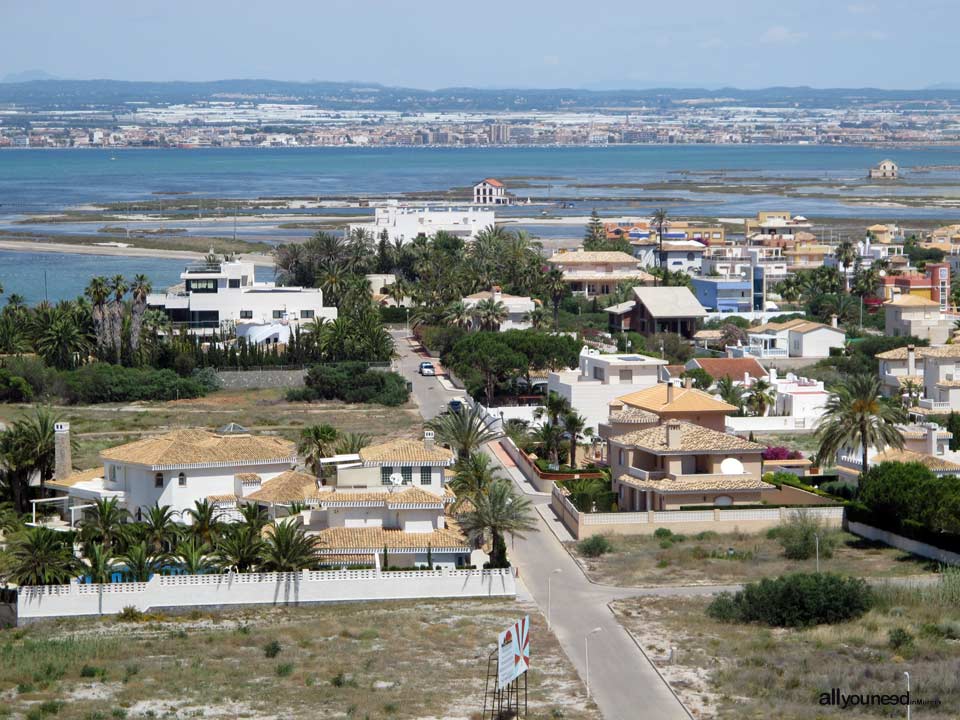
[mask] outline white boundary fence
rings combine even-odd
[[[867,539],[880,542],[910,553],[951,565],[960,565],[960,554],[946,550],[884,530],[858,522],[848,521],[847,526],[848,531],[854,534]]]
[[[56,617],[116,614],[129,605],[143,611],[158,609],[250,605],[293,605],[313,603],[431,598],[514,597],[516,593],[514,570],[460,570],[438,569],[434,571],[413,571],[381,572],[373,570],[305,571],[297,573],[238,573],[174,576],[155,576],[148,582],[101,584],[72,583],[68,585],[25,587],[19,589],[17,600],[17,622]]]

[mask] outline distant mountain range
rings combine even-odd
[[[687,88],[659,88],[638,90],[532,89],[501,89],[449,88],[430,90],[386,86],[374,83],[316,82],[296,82],[256,79],[246,79],[193,82],[180,81],[160,82],[55,79],[40,70],[8,75],[0,86],[0,103],[21,105],[31,109],[81,106],[119,109],[130,103],[167,104],[235,100],[303,102],[335,109],[366,109],[408,111],[468,111],[625,109],[638,106],[685,104],[689,103],[776,107],[844,107],[882,103],[896,103],[901,106],[938,100],[960,103],[960,89],[947,84],[919,90],[884,90],[872,88],[842,88],[776,87],[749,90],[734,88],[707,89]]]
[[[60,78],[45,71],[41,70],[26,70],[20,72],[7,74],[0,78],[0,82],[7,83],[19,83],[42,80],[59,80]]]

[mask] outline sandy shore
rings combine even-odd
[[[166,250],[130,247],[123,248],[110,246],[81,245],[62,243],[22,241],[16,240],[0,240],[0,250],[24,252],[60,253],[122,257],[143,257],[202,261],[206,257],[206,253],[176,250]],[[253,263],[258,266],[273,267],[274,263],[272,256],[250,253],[238,255],[240,258]]]

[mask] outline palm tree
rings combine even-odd
[[[239,510],[244,524],[252,528],[258,534],[269,520],[266,510],[257,503],[245,503],[240,506]]]
[[[224,570],[235,569],[239,572],[246,572],[255,567],[259,561],[263,543],[260,534],[260,529],[248,523],[236,523],[228,526],[222,537],[218,540],[214,550],[214,561],[219,568]]]
[[[559,313],[560,305],[563,299],[570,291],[569,286],[565,280],[561,270],[554,268],[547,273],[544,282],[544,291],[550,300],[553,309],[554,323],[554,331],[559,333]]]
[[[923,391],[923,387],[911,378],[903,381],[901,385],[902,391],[902,399],[904,403],[904,407],[908,410],[915,405],[915,400],[919,399]]]
[[[152,289],[152,285],[145,274],[137,274],[134,278],[131,288],[132,301],[130,331],[130,349],[132,357],[136,357],[138,352],[143,321],[143,317],[147,307],[147,298]]]
[[[398,278],[386,288],[388,297],[393,300],[396,306],[400,307],[405,299],[409,294],[410,290],[408,285],[402,278]]]
[[[554,424],[558,424],[561,417],[572,410],[570,403],[566,398],[555,391],[550,391],[546,397],[543,405],[536,408],[533,415],[534,419],[538,420],[542,418],[546,415],[550,422]]]
[[[126,568],[132,582],[148,582],[153,575],[160,572],[163,566],[169,559],[165,553],[153,553],[146,542],[140,542],[131,545],[119,558]]]
[[[499,437],[499,433],[490,430],[486,424],[484,412],[480,406],[476,404],[470,408],[462,407],[457,411],[450,411],[435,418],[426,423],[426,428],[434,431],[438,441],[449,446],[457,452],[458,458],[463,460],[486,443]]]
[[[906,420],[906,413],[902,408],[886,401],[880,397],[880,377],[868,375],[854,375],[843,384],[836,387],[826,403],[824,413],[817,425],[816,436],[819,443],[818,457],[821,461],[834,460],[841,449],[860,446],[862,455],[861,473],[866,472],[868,465],[868,451],[872,446],[880,450],[889,447],[902,450],[904,443],[903,436],[895,424]]]
[[[317,551],[316,540],[307,534],[299,523],[294,521],[274,522],[267,527],[266,538],[260,552],[262,570],[276,572],[296,572],[315,567],[317,563]]]
[[[546,326],[547,322],[546,314],[543,308],[538,304],[535,308],[524,316],[524,321],[529,322],[532,328],[536,330],[541,330]]]
[[[321,459],[329,457],[333,454],[333,447],[339,436],[337,429],[331,425],[325,424],[313,425],[302,429],[298,445],[298,452],[307,467],[311,469],[315,476],[320,477],[322,470]]]
[[[23,331],[22,324],[12,313],[4,313],[0,315],[0,353],[8,355],[20,355],[30,350],[30,346]]]
[[[651,222],[657,228],[658,242],[657,265],[658,269],[662,269],[663,251],[662,249],[664,229],[668,222],[668,214],[666,209],[662,208],[658,208],[654,212],[651,218]]]
[[[491,331],[496,331],[503,322],[509,317],[509,313],[505,305],[501,302],[489,298],[479,301],[475,310],[481,328]]]
[[[849,292],[849,277],[847,271],[856,261],[858,257],[857,249],[852,242],[848,240],[844,240],[836,246],[834,253],[837,263],[842,267],[845,286],[846,291]]]
[[[541,458],[545,453],[549,463],[554,467],[559,466],[559,454],[563,439],[564,430],[560,424],[547,421],[534,430],[532,434],[532,438],[541,448]]]
[[[580,437],[584,436],[588,437],[592,435],[592,429],[588,428],[586,418],[578,414],[574,410],[563,415],[563,426],[565,430],[570,436],[570,440],[569,463],[571,467],[576,468],[576,461],[577,443]]]
[[[567,481],[565,486],[569,493],[568,498],[573,505],[582,512],[594,512],[597,507],[602,507],[604,499],[610,498],[613,494],[610,489],[610,482],[599,478],[581,478]]]
[[[364,433],[360,433],[348,432],[340,435],[334,449],[334,454],[357,454],[363,448],[370,444],[371,436]]]
[[[128,513],[120,506],[117,498],[94,499],[92,508],[86,511],[79,524],[81,537],[86,543],[99,542],[108,550],[114,550],[123,539],[125,526],[129,518]]]
[[[122,275],[117,274],[109,282],[110,291],[113,296],[113,300],[106,311],[109,330],[108,339],[113,362],[119,363],[122,349],[123,305],[123,299],[128,290],[128,284]]]
[[[77,325],[74,318],[65,313],[56,312],[36,340],[35,345],[37,351],[47,364],[62,370],[68,370],[73,369],[84,360],[90,349],[89,343],[86,335],[81,327]]]
[[[449,325],[466,329],[471,326],[475,313],[474,309],[461,300],[459,300],[450,304],[443,312],[443,321]]]
[[[11,293],[7,299],[7,307],[16,312],[25,308],[25,299],[23,295],[16,293]]]
[[[473,452],[466,458],[459,460],[454,467],[454,476],[449,483],[449,487],[457,497],[453,507],[454,511],[478,495],[485,494],[493,483],[500,479],[488,455],[482,452]]]
[[[742,414],[745,401],[745,392],[742,385],[735,382],[728,374],[719,378],[716,382],[716,390],[721,400],[736,407],[738,412]]]
[[[44,527],[35,527],[29,529],[12,541],[8,553],[9,566],[6,575],[7,579],[22,587],[29,586],[68,584],[83,568],[63,534]]]
[[[90,577],[90,581],[95,584],[108,584],[112,582],[112,576],[116,567],[114,558],[109,549],[98,543],[91,543],[86,550],[85,555],[87,563],[87,572]]]
[[[211,556],[212,550],[210,545],[201,541],[199,537],[195,536],[182,542],[176,547],[175,553],[180,565],[187,574],[194,575],[204,574],[214,569],[214,564]]]
[[[195,501],[193,508],[186,509],[184,513],[190,520],[189,531],[190,535],[201,543],[211,546],[215,543],[222,527],[220,519],[222,514],[220,510],[206,499]]]
[[[15,431],[19,434],[20,442],[24,444],[24,449],[32,459],[32,463],[39,476],[41,498],[46,494],[45,483],[53,477],[55,468],[55,425],[61,418],[53,414],[49,408],[41,407],[36,407],[32,415],[18,419],[14,422]]]
[[[28,509],[29,480],[35,468],[33,456],[28,449],[21,430],[14,426],[0,433],[0,475],[9,492],[16,513],[26,513]]]
[[[537,529],[531,513],[529,500],[517,494],[510,481],[501,479],[493,482],[486,493],[473,498],[474,509],[463,516],[460,522],[462,529],[476,542],[491,542],[490,566],[494,568],[504,568],[508,566],[505,535],[523,538],[525,533]]]
[[[156,504],[145,512],[141,522],[142,538],[151,552],[156,553],[168,553],[176,543],[180,531],[174,520],[176,513],[169,505],[162,505]]]
[[[770,382],[762,378],[754,379],[754,381],[747,392],[746,402],[757,416],[765,416],[768,408],[775,403],[775,392]]]

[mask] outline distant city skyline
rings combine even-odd
[[[916,0],[907,6],[898,0],[873,0],[772,3],[767,0],[735,0],[726,4],[703,0],[649,6],[626,0],[607,0],[587,6],[580,2],[531,0],[509,6],[507,11],[424,0],[415,4],[393,0],[328,0],[322,3],[288,0],[269,4],[242,2],[169,0],[160,6],[108,0],[94,0],[80,5],[64,2],[34,3],[0,0],[0,78],[38,71],[62,78],[137,80],[212,80],[230,78],[346,81],[430,89],[445,87],[618,89],[659,87],[754,88],[777,86],[916,88],[960,84],[954,70],[952,30],[960,19],[960,5],[946,0]]]

